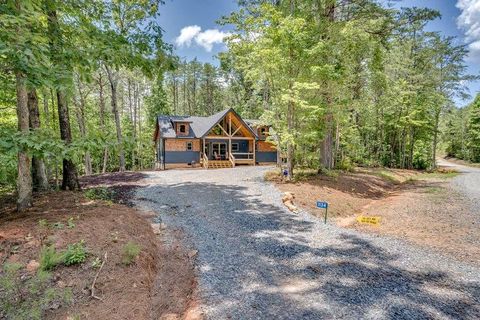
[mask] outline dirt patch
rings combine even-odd
[[[107,188],[113,190],[112,200],[117,203],[126,205],[134,208],[133,197],[134,199],[135,189],[143,185],[143,179],[147,176],[143,173],[139,172],[125,172],[119,173],[110,173],[87,176],[80,178],[80,183],[83,189],[96,188]]]
[[[401,182],[405,181],[416,174],[416,171],[406,170],[371,170],[361,169],[354,173],[339,173],[334,176],[318,175],[312,176],[302,181],[294,183],[287,183],[277,180],[277,187],[283,192],[293,192],[295,195],[295,204],[307,209],[315,215],[322,215],[325,213],[316,208],[316,201],[319,200],[329,202],[329,216],[333,218],[350,216],[375,199],[382,199],[402,189]]]
[[[72,294],[72,300],[68,303],[55,302],[48,306],[44,314],[46,319],[65,319],[69,317],[81,319],[175,319],[180,318],[195,308],[195,282],[193,260],[180,245],[171,246],[162,241],[167,231],[162,229],[159,236],[155,234],[146,216],[138,211],[129,207],[104,201],[93,201],[85,198],[81,192],[58,192],[42,194],[35,198],[35,207],[20,215],[14,212],[14,203],[6,201],[0,211],[0,262],[16,262],[23,266],[20,271],[22,280],[33,275],[26,269],[36,265],[31,260],[39,261],[39,254],[43,245],[50,243],[59,251],[65,250],[68,245],[83,241],[88,253],[86,261],[78,265],[68,266],[60,265],[51,271],[49,288],[68,288]],[[126,243],[134,243],[140,247],[140,252],[129,265],[125,265],[124,254]],[[98,269],[98,262],[106,260],[96,280],[95,293],[100,299],[91,298],[91,286]],[[107,260],[103,259],[107,252]]]
[[[318,176],[310,177],[305,181],[294,183],[282,183],[277,181],[277,187],[284,192],[293,192],[296,198],[295,204],[317,216],[323,218],[324,211],[316,208],[316,200],[327,201],[329,205],[328,214],[330,220],[343,227],[353,228],[363,232],[382,234],[403,239],[412,243],[431,248],[468,263],[479,264],[480,249],[479,216],[471,211],[468,201],[448,188],[447,178],[453,177],[454,173],[444,169],[434,173],[421,173],[409,170],[379,170],[362,170],[356,173],[339,174],[338,177]],[[379,225],[361,224],[355,220],[359,215],[382,217]]]
[[[478,230],[480,223],[479,215],[472,212],[466,199],[449,189],[446,182],[428,181],[417,181],[412,188],[384,199],[373,201],[363,208],[359,214],[367,216],[381,216],[381,224],[374,226],[356,223],[354,219],[350,222],[342,221],[349,227],[362,231],[383,234],[399,238],[424,246],[431,248],[460,260],[474,264],[480,264],[480,234]]]

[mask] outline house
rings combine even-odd
[[[240,164],[251,165],[267,163],[277,163],[277,150],[274,144],[266,140],[269,130],[268,126],[261,125],[258,121],[243,119],[231,108],[207,117],[158,115],[154,136],[156,155],[156,169],[163,169],[190,166],[200,164],[205,168],[222,168],[233,167]]]

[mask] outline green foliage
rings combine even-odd
[[[70,217],[67,222],[67,227],[68,229],[72,229],[75,228],[74,218],[72,217]]]
[[[85,197],[92,200],[106,200],[104,201],[112,200],[115,192],[107,188],[90,188],[92,189],[87,189],[84,193]]]
[[[55,267],[63,262],[63,257],[62,253],[56,251],[56,250],[53,244],[49,246],[43,246],[40,252],[39,262],[40,264],[40,269],[44,271],[48,271],[54,269]]]
[[[87,252],[85,246],[84,247],[84,242],[82,239],[82,241],[69,245],[63,255],[63,261],[66,266],[68,266],[78,264],[85,262],[87,256]]]
[[[141,249],[139,245],[133,242],[129,241],[122,249],[122,263],[125,265],[129,265],[133,263],[136,259],[140,253]]]
[[[2,275],[0,278],[0,317],[8,319],[43,319],[44,313],[52,303],[56,301],[60,303],[70,303],[72,300],[72,294],[70,289],[58,289],[53,286],[51,282],[51,276],[48,272],[41,270],[32,276],[22,276],[21,270],[23,265],[5,263],[2,267]]]
[[[102,260],[98,257],[96,257],[92,263],[92,268],[96,268],[94,269],[100,268],[101,264],[102,264]]]

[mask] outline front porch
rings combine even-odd
[[[201,144],[201,149],[203,152],[201,153],[200,162],[204,168],[219,168],[234,167],[237,165],[255,165],[255,140],[243,137],[240,139],[219,139],[219,137],[211,137],[202,139]]]
[[[249,165],[255,165],[256,161],[255,157],[256,139],[255,135],[247,128],[243,122],[230,112],[229,114],[214,126],[201,140],[201,162],[204,168],[233,167],[240,164]]]

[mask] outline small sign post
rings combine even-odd
[[[317,208],[321,209],[325,209],[324,222],[325,225],[327,221],[328,204],[327,202],[321,201],[317,201],[316,204]]]

